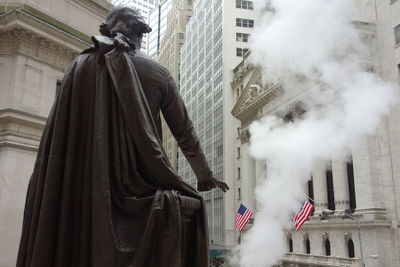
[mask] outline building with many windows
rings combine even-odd
[[[145,19],[146,23],[150,24],[149,23],[150,14],[157,4],[159,0],[114,0],[113,3],[115,6],[122,5],[128,5],[133,7],[139,10],[141,14]],[[148,39],[147,35],[144,35],[143,38],[141,46],[141,51],[145,52],[147,55],[148,51]]]
[[[16,259],[20,237],[28,182],[33,169],[40,140],[47,117],[55,99],[56,91],[59,86],[64,73],[73,59],[83,50],[90,47],[91,43],[90,35],[98,35],[99,25],[104,19],[112,5],[105,0],[82,0],[72,1],[56,0],[48,1],[32,0],[28,1],[20,0],[10,2],[1,0],[0,5],[0,241],[0,267],[14,267]]]
[[[168,24],[168,15],[172,7],[173,0],[160,0],[158,4],[152,10],[149,15],[149,25],[153,31],[148,34],[147,43],[147,53],[150,57],[155,58],[160,50],[161,48],[161,43],[165,33],[166,33]]]
[[[197,0],[194,4],[194,12],[186,28],[186,40],[181,51],[181,93],[210,166],[215,176],[223,180],[231,186],[234,182],[234,168],[235,151],[234,146],[235,136],[233,126],[233,118],[230,113],[234,104],[234,97],[230,86],[234,67],[242,60],[243,50],[248,48],[248,38],[254,23],[252,5],[244,4],[252,1]],[[208,215],[209,234],[213,249],[227,249],[236,244],[236,239],[234,227],[234,218],[237,207],[234,203],[234,191],[231,190],[224,194],[220,189],[204,193]],[[181,154],[179,158],[179,174],[192,185],[196,185],[196,178],[187,162]]]
[[[400,258],[400,217],[400,105],[396,105],[382,120],[375,134],[364,137],[359,146],[353,148],[351,158],[336,159],[331,162],[320,162],[315,166],[312,177],[304,186],[304,190],[315,203],[315,211],[299,232],[292,230],[287,233],[287,253],[281,262],[281,266],[385,266],[392,267],[399,266]],[[246,55],[244,59],[235,69],[232,85],[232,93],[235,98],[235,105],[231,112],[237,119],[234,124],[236,129],[235,144],[236,156],[234,160],[235,178],[233,190],[235,203],[247,203],[249,208],[256,211],[259,209],[254,194],[255,187],[263,176],[266,168],[265,164],[249,156],[249,133],[248,128],[251,123],[269,114],[279,115],[286,121],[301,119],[301,113],[306,112],[302,107],[301,98],[281,94],[281,84],[262,84],[262,70],[250,62]],[[385,80],[399,84],[400,48],[399,43],[400,1],[365,1],[363,5],[359,5],[353,19],[361,34],[366,39],[373,40],[372,56],[365,59],[369,70],[374,72]],[[252,228],[250,223],[246,229]]]

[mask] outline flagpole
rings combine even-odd
[[[314,199],[310,198],[309,196],[305,194],[305,196],[315,204],[315,203]]]

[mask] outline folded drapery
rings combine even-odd
[[[192,222],[196,235],[191,245],[193,252],[188,260],[190,266],[199,267],[208,266],[208,235],[203,201],[195,189],[185,182],[172,168],[162,147],[150,107],[134,65],[131,54],[114,44],[114,40],[107,37],[94,37],[95,47],[84,52],[75,59],[63,80],[61,90],[51,112],[41,141],[38,156],[28,189],[20,247],[17,263],[18,267],[92,266],[97,267],[132,266],[138,267],[151,266],[173,267],[182,266],[182,254],[185,249],[180,246],[181,230],[181,216],[179,194],[199,199],[202,208],[197,209]]]

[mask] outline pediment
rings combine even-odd
[[[277,92],[281,90],[280,83],[274,84],[264,84],[262,81],[262,70],[260,66],[257,66],[251,76],[249,80],[245,86],[243,92],[240,96],[232,110],[231,114],[240,120],[242,120],[247,116],[251,116],[251,114],[257,111],[257,109],[269,101]]]

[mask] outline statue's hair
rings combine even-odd
[[[134,31],[140,39],[144,33],[149,33],[152,29],[145,22],[143,17],[141,16],[139,11],[135,8],[124,5],[119,5],[121,6],[114,7],[108,14],[105,22],[100,25],[100,33],[105,36],[111,37],[115,36],[117,32],[127,35],[129,32]],[[126,23],[126,17],[125,13],[128,11],[133,12],[135,21],[134,25],[134,29],[128,27]]]

